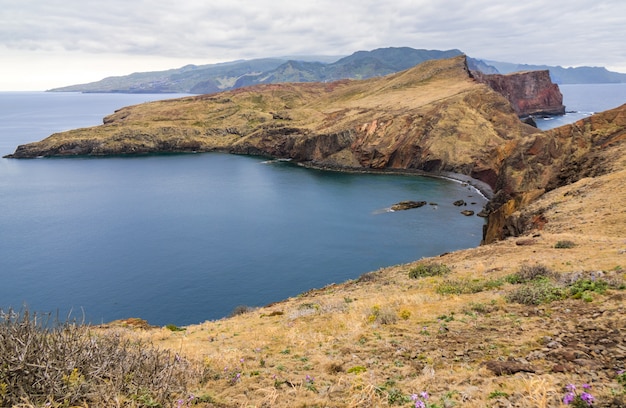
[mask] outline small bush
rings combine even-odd
[[[368,317],[368,321],[371,323],[378,323],[384,325],[397,323],[397,317],[393,310],[387,308],[381,309],[381,307],[377,305],[372,307],[370,315]]]
[[[470,279],[460,279],[456,280],[446,280],[440,284],[435,289],[435,291],[440,294],[472,294],[481,292],[488,290],[499,288],[502,284],[502,280],[492,280]]]
[[[6,313],[0,310],[0,382],[0,406],[117,406],[119,400],[134,401],[134,407],[161,406],[171,406],[176,396],[184,393],[193,371],[190,365],[183,359],[166,351],[159,350],[144,342],[130,341],[109,332],[102,333],[87,326],[69,322],[51,321],[50,316],[41,316],[24,311],[17,313],[10,310]]]
[[[576,245],[573,241],[567,240],[559,240],[554,246],[554,248],[561,249],[569,249],[575,247]]]
[[[517,303],[527,305],[537,305],[547,303],[565,298],[566,294],[562,287],[557,286],[552,282],[546,279],[536,280],[523,285],[506,295],[506,301],[513,303]]]
[[[372,272],[368,272],[361,275],[357,280],[358,283],[370,282],[374,282],[380,279],[380,275],[381,275],[378,271],[374,271]]]
[[[506,281],[512,284],[517,284],[529,282],[541,278],[550,278],[555,276],[555,273],[548,268],[542,265],[531,265],[523,264],[517,273],[510,275],[506,277]]]
[[[254,308],[244,305],[237,305],[230,314],[229,317],[233,317],[245,314],[250,312],[254,310]]]
[[[444,264],[440,263],[431,263],[427,264],[420,264],[410,269],[409,274],[409,278],[415,279],[423,277],[436,276],[440,276],[447,275],[451,271],[449,267]]]

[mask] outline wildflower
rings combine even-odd
[[[563,399],[563,403],[567,405],[573,404],[572,405],[577,408],[584,407],[591,407],[594,401],[594,397],[590,393],[586,391],[581,392],[579,396],[576,390],[576,386],[573,384],[568,384],[566,387],[567,392]],[[585,390],[590,390],[592,385],[586,384],[582,384],[582,388]]]
[[[428,398],[429,397],[427,392],[420,392],[418,396],[418,394],[412,394],[411,397],[415,404],[415,408],[427,408],[426,402],[425,402]]]
[[[567,393],[566,393],[563,399],[564,404],[568,405],[572,403],[574,400],[576,396],[573,392],[569,392]]]
[[[594,398],[591,394],[584,392],[582,394],[581,392],[580,398],[590,406],[591,406],[594,400]]]

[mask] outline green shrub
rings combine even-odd
[[[182,328],[177,326],[173,324],[169,324],[165,326],[167,329],[173,332],[184,331],[186,330],[186,328]]]
[[[569,249],[575,247],[576,245],[573,241],[567,240],[559,240],[554,246],[554,248],[561,249]]]
[[[542,265],[531,265],[523,264],[517,273],[509,275],[505,278],[507,282],[513,284],[517,284],[529,282],[537,279],[544,278],[550,278],[555,276],[555,273],[548,268]]]
[[[499,280],[466,279],[459,279],[455,280],[446,280],[440,284],[435,289],[435,291],[440,294],[470,294],[477,293],[501,287],[503,281]]]
[[[526,305],[537,305],[547,303],[565,298],[566,294],[563,289],[547,279],[538,279],[522,285],[506,295],[506,301],[513,303],[518,303]]]
[[[588,302],[593,300],[592,299],[590,292],[601,294],[605,293],[609,285],[605,280],[580,279],[573,283],[569,288],[569,295],[576,299],[582,299]]]
[[[414,267],[409,270],[409,278],[415,279],[423,277],[436,276],[440,276],[447,275],[451,271],[449,267],[444,264],[440,263],[431,263],[427,264],[420,264]]]

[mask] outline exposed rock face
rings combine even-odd
[[[617,170],[625,164],[626,150],[626,105],[591,116],[575,123],[515,140],[509,144],[510,153],[504,161],[496,186],[497,193],[490,205],[493,210],[489,217],[488,226],[484,235],[484,241],[488,243],[511,236],[517,236],[533,228],[540,227],[545,221],[540,214],[527,214],[519,211],[548,191],[570,184],[587,177],[594,177]]]
[[[511,103],[515,111],[520,117],[532,115],[561,115],[565,113],[565,107],[563,104],[563,97],[557,85],[552,83],[548,70],[541,71],[530,71],[513,73],[505,75],[495,74],[484,74],[472,71],[472,75],[479,81],[488,85],[493,89],[506,97]]]

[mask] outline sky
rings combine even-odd
[[[0,0],[0,91],[38,90],[96,81],[106,77],[177,68],[189,64],[200,65],[244,59],[301,55],[320,55],[345,56],[357,51],[388,47],[407,47],[438,50],[459,49],[472,58],[519,63],[571,66],[603,66],[612,71],[626,73],[626,0],[395,0],[384,2],[377,0],[42,0]]]

